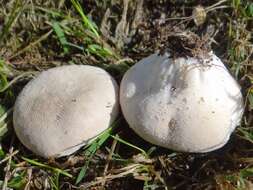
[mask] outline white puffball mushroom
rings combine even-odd
[[[71,65],[53,68],[43,72],[27,84],[19,95],[14,106],[13,120],[15,132],[22,143],[29,149],[38,155],[46,158],[63,156],[71,154],[106,130],[115,119],[118,113],[118,87],[115,81],[107,72],[100,68],[86,65]]]
[[[169,58],[165,55],[160,55],[154,54],[140,61],[127,71],[122,80],[120,88],[120,103],[123,114],[129,125],[136,133],[144,139],[154,144],[167,148],[179,151],[200,153],[207,152],[217,149],[225,145],[236,126],[239,125],[243,112],[243,100],[239,85],[233,78],[217,56],[210,52],[207,56],[199,58],[188,57],[182,58]]]

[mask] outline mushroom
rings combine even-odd
[[[29,149],[38,155],[46,158],[63,156],[71,154],[106,130],[115,119],[118,113],[118,87],[115,81],[107,72],[100,68],[86,65],[72,65],[70,66],[63,66],[54,68],[43,72],[27,84],[19,95],[14,106],[13,120],[15,132],[22,143]]]
[[[123,114],[132,129],[140,136],[147,141],[160,146],[178,151],[199,153],[212,151],[221,147],[226,144],[236,126],[239,125],[243,112],[243,100],[239,85],[235,81],[221,61],[214,53],[209,52],[208,55],[200,57],[189,57],[169,58],[166,54],[162,55],[154,54],[140,61],[127,71],[122,80],[120,88],[120,103]]]

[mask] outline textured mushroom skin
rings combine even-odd
[[[144,139],[154,144],[171,149],[187,152],[208,152],[220,148],[228,141],[231,134],[235,128],[240,122],[243,112],[243,99],[238,84],[229,73],[219,58],[210,52],[208,56],[200,59],[192,58],[178,58],[174,60],[167,57],[154,54],[140,61],[127,71],[122,80],[120,88],[120,102],[123,114],[132,129],[140,136]]]
[[[15,132],[20,140],[24,145],[35,153],[43,157],[57,157],[67,155],[73,153],[92,139],[108,128],[110,124],[114,121],[118,113],[118,87],[116,83],[110,75],[102,69],[93,66],[75,65],[58,67],[42,72],[39,76],[28,83],[24,88],[18,97],[15,104],[13,118]]]

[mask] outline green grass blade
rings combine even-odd
[[[52,189],[55,190],[59,190],[60,189],[59,186],[59,181],[60,173],[58,172],[56,173],[55,174],[55,175],[51,177],[49,177],[50,182],[51,186]]]
[[[246,178],[253,177],[253,168],[247,168],[242,170],[241,169],[240,174],[242,178]]]
[[[4,89],[8,84],[7,77],[6,75],[0,72],[0,89]]]
[[[65,54],[68,53],[69,53],[68,43],[63,30],[62,29],[59,23],[60,22],[55,21],[52,23],[52,27],[62,46]]]
[[[0,89],[1,89],[5,88],[8,84],[7,75],[9,72],[9,70],[4,61],[4,59],[3,61],[0,57]]]
[[[246,11],[248,16],[249,17],[253,17],[253,3],[250,3],[247,7]]]
[[[7,124],[8,122],[7,120],[10,115],[12,112],[12,108],[7,110],[4,106],[0,105],[0,143],[6,133],[8,132]]]
[[[41,168],[45,168],[51,170],[55,172],[71,178],[73,177],[72,175],[65,171],[58,168],[52,167],[45,164],[43,164],[34,160],[23,157],[22,158],[22,159],[29,163],[29,164],[41,167]]]
[[[85,165],[84,165],[79,173],[75,183],[76,185],[81,182],[81,180],[85,177],[89,164],[91,159],[87,160],[89,161],[86,161]]]
[[[158,149],[157,148],[156,146],[152,146],[147,152],[147,156],[148,154],[149,156]]]
[[[2,148],[1,143],[0,146],[0,160],[4,159],[6,155],[3,149]]]
[[[92,158],[95,154],[97,150],[101,147],[110,136],[113,130],[117,125],[119,123],[120,119],[119,119],[115,121],[110,128],[109,128],[100,135],[87,146],[85,147],[87,148],[84,153],[84,154],[88,159],[85,164],[82,168],[77,177],[76,180],[75,184],[77,184],[81,182],[81,181],[85,176],[89,165]]]
[[[8,131],[7,125],[5,122],[4,124],[0,124],[0,142],[1,142],[3,138]]]
[[[26,174],[27,173],[23,172],[21,174],[16,176],[9,181],[7,186],[10,188],[15,189],[24,189],[25,186],[27,182],[26,178]]]
[[[8,114],[10,111],[7,111],[7,110],[4,106],[0,105],[0,123],[5,122],[3,121],[7,118]]]
[[[113,54],[110,50],[99,45],[95,44],[92,44],[88,46],[86,51],[89,53],[94,54],[102,58],[105,57],[112,56]]]
[[[84,47],[80,46],[77,45],[70,42],[67,42],[67,45],[71,47],[73,47],[82,51],[84,51]]]
[[[91,144],[87,150],[86,150],[84,155],[88,158],[88,159],[85,164],[82,168],[76,180],[76,184],[80,183],[81,180],[85,177],[86,173],[87,170],[90,162],[92,158],[96,152],[102,145],[110,136],[111,131],[112,133],[112,128],[108,128],[110,129],[101,134],[103,135],[98,137],[98,139],[91,143]]]
[[[147,152],[142,149],[126,141],[122,139],[117,136],[111,135],[111,137],[119,141],[119,142],[124,144],[130,147],[140,151],[145,157],[148,157],[148,154],[146,153]]]
[[[80,4],[77,0],[71,0],[71,1],[73,5],[80,15],[84,24],[85,27],[87,27],[87,29],[91,30],[92,33],[98,38],[99,38],[99,34],[95,28],[94,25],[84,13],[82,8]]]

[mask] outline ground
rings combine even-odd
[[[68,1],[64,0],[55,1],[45,0],[0,0],[0,140],[1,144],[0,155],[0,184],[3,189],[161,189],[193,190],[212,189],[226,190],[253,189],[253,64],[252,59],[253,3],[249,0],[194,1],[188,0],[85,0],[81,1],[75,0]],[[155,52],[174,52],[176,56],[194,56],[194,52],[182,52],[185,43],[175,43],[175,35],[183,33],[199,35],[200,44],[188,39],[186,47],[191,47],[211,48],[221,59],[241,86],[245,105],[245,112],[240,126],[236,129],[227,145],[221,149],[210,153],[200,154],[181,153],[155,146],[144,141],[131,130],[121,115],[115,124],[98,139],[73,155],[58,159],[44,159],[35,155],[24,147],[17,138],[12,128],[12,109],[17,96],[27,82],[40,72],[46,69],[62,65],[75,64],[87,64],[99,66],[107,70],[119,83],[125,71],[139,60]]]

